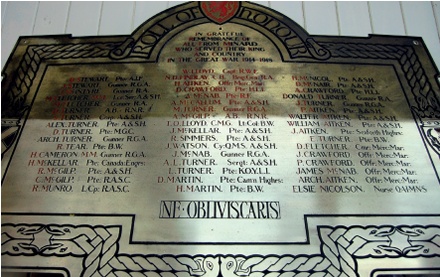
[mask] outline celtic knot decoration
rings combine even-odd
[[[148,255],[119,253],[119,243],[121,226],[52,225],[4,224],[2,228],[2,255],[19,256],[70,256],[81,258],[83,267],[81,276],[177,276],[210,276],[245,276],[256,277],[269,274],[273,276],[290,275],[288,276],[321,274],[331,276],[358,276],[357,260],[365,258],[381,258],[390,257],[395,258],[440,257],[440,226],[436,225],[422,226],[349,226],[318,226],[319,236],[321,243],[321,252],[313,255],[253,255],[249,256],[239,255]]]

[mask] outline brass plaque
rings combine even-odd
[[[42,271],[74,276],[309,276],[375,276],[391,274],[438,273],[440,261],[440,188],[439,178],[440,120],[438,72],[420,37],[371,36],[367,38],[311,36],[293,21],[268,8],[247,2],[190,2],[165,11],[149,20],[128,36],[74,38],[70,36],[21,37],[5,68],[2,83],[2,266],[5,271]]]

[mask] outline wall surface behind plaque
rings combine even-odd
[[[417,1],[389,2],[375,1],[371,2],[361,1],[352,2],[348,1],[341,2],[327,1],[323,2],[257,1],[257,3],[271,8],[286,15],[295,21],[313,35],[350,36],[366,37],[370,34],[375,34],[405,36],[415,36],[423,38],[436,64],[440,68],[440,2]],[[75,36],[118,35],[128,35],[146,20],[170,7],[183,3],[183,1],[145,1],[141,2],[125,1],[113,1],[109,2],[99,1],[46,1],[19,2],[1,1],[1,68],[3,68],[19,36],[29,36],[63,34],[71,34]]]
[[[338,2],[331,1],[323,2],[256,1],[256,3],[267,6],[286,15],[297,22],[312,35],[353,36],[365,37],[369,34],[399,35],[406,36],[419,36],[423,38],[437,66],[440,67],[440,2],[417,1],[389,2],[374,1]],[[170,7],[183,3],[185,1],[145,1],[141,2],[125,1],[113,1],[109,2],[101,1],[63,1],[21,2],[1,1],[1,67],[3,68],[17,40],[20,35],[35,35],[70,34],[74,36],[118,35],[128,35],[142,23],[151,17]]]

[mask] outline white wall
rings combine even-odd
[[[295,2],[285,1],[254,1],[258,3],[267,6],[288,16],[306,29],[312,35],[366,36],[370,34],[400,35],[407,36],[419,36],[423,38],[438,67],[440,67],[440,2],[417,1],[413,2],[374,2],[356,1],[352,2],[314,1]],[[185,1],[146,1],[142,2],[124,1],[99,2],[83,1],[60,2],[56,1],[44,2],[15,2],[6,1],[1,3],[1,67],[3,68],[7,59],[20,35],[72,34],[76,36],[107,35],[128,35],[140,24],[156,14],[170,7]]]
[[[317,2],[255,1],[260,4],[265,5],[290,17],[307,30],[310,34],[320,35],[365,36],[369,34],[377,34],[411,36],[422,36],[438,67],[440,67],[440,2],[424,2],[420,1],[410,2],[375,2],[356,1],[352,2]],[[1,1],[1,68],[3,68],[19,36],[24,35],[72,34],[76,36],[117,35],[128,35],[140,24],[156,14],[172,6],[183,3],[183,1],[176,2],[168,1],[143,2],[123,1],[118,2],[86,1],[59,2],[55,1],[45,2],[17,2]]]

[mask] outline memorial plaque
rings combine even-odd
[[[78,37],[65,36],[21,37],[3,72],[2,89],[2,266],[4,271],[46,272],[75,276],[367,276],[440,273],[440,186],[439,182],[440,118],[438,72],[421,38],[372,35],[368,38],[312,36],[287,17],[263,6],[246,2],[190,2],[167,10],[144,23],[129,36]]]

